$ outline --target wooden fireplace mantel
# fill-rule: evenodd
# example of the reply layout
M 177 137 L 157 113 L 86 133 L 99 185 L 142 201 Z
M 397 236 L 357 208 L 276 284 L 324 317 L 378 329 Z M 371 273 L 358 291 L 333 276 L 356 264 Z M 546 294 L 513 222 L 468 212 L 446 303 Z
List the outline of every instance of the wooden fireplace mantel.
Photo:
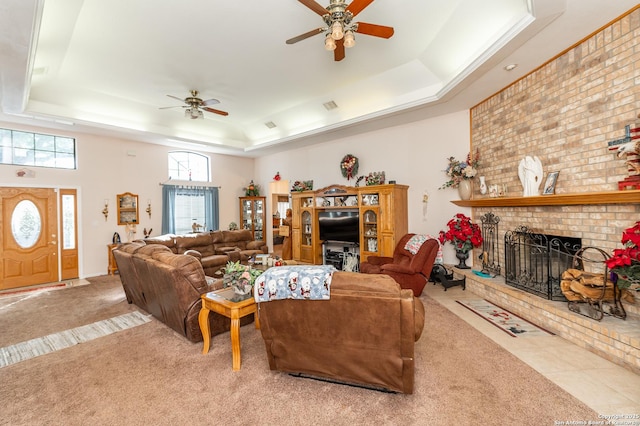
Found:
M 584 205 L 621 204 L 627 204 L 640 203 L 640 190 L 622 190 L 616 191 L 562 194 L 525 197 L 508 197 L 484 198 L 468 200 L 453 200 L 452 203 L 462 207 L 514 207 L 547 206 Z

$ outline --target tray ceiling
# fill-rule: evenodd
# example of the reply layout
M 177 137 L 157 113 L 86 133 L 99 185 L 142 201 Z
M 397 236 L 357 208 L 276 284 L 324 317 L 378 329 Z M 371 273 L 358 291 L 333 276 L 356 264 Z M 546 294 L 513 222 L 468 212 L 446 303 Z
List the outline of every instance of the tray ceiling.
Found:
M 288 46 L 285 40 L 323 25 L 321 17 L 296 0 L 237 2 L 233 1 L 183 0 L 176 2 L 145 0 L 5 0 L 0 9 L 1 121 L 33 124 L 77 131 L 117 135 L 153 143 L 191 146 L 207 151 L 254 155 L 320 139 L 325 132 L 366 130 L 382 119 L 388 124 L 468 108 L 497 91 L 636 5 L 633 1 L 606 2 L 595 0 L 450 0 L 376 0 L 354 19 L 393 27 L 396 33 L 389 40 L 356 33 L 356 46 L 346 51 L 346 59 L 335 63 L 332 52 L 324 50 L 324 35 L 318 35 Z M 212 107 L 229 112 L 228 117 L 205 112 L 202 120 L 186 119 L 180 102 L 166 95 L 184 98 L 195 88 L 203 99 L 215 98 L 221 102 Z M 516 70 L 505 72 L 504 65 L 518 63 Z M 332 101 L 338 108 L 325 108 Z

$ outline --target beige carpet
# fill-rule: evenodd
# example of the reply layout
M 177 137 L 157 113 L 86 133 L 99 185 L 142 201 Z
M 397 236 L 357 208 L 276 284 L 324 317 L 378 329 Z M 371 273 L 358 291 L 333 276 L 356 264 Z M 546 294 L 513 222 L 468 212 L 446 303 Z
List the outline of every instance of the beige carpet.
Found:
M 231 370 L 231 352 L 228 332 L 213 338 L 209 354 L 201 355 L 202 344 L 192 344 L 156 320 L 145 324 L 0 369 L 0 424 L 21 425 L 61 424 L 70 425 L 211 425 L 215 424 L 238 425 L 492 425 L 496 424 L 553 425 L 555 420 L 597 420 L 597 414 L 431 299 L 423 295 L 427 316 L 425 331 L 416 347 L 416 382 L 414 395 L 399 395 L 293 377 L 269 370 L 260 332 L 251 325 L 242 328 L 242 369 L 236 373 Z M 130 312 L 137 308 L 126 303 L 118 277 L 91 278 L 94 284 L 39 294 L 37 298 L 0 300 L 0 347 Z

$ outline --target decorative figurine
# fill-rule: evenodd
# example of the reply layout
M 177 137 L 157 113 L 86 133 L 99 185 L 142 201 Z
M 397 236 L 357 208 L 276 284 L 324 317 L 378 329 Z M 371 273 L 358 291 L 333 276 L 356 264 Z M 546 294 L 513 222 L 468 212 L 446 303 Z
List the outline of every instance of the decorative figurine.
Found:
M 542 182 L 543 172 L 543 168 L 540 159 L 536 156 L 533 157 L 527 156 L 519 162 L 518 174 L 523 188 L 523 196 L 526 197 L 539 195 L 539 188 Z

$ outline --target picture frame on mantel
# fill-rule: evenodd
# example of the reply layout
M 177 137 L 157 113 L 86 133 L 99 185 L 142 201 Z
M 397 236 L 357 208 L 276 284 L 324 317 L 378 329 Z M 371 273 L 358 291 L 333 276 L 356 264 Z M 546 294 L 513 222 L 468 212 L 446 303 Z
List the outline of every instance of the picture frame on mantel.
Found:
M 555 189 L 559 172 L 559 171 L 548 172 L 547 177 L 544 185 L 543 194 L 541 195 L 554 195 L 555 193 Z

